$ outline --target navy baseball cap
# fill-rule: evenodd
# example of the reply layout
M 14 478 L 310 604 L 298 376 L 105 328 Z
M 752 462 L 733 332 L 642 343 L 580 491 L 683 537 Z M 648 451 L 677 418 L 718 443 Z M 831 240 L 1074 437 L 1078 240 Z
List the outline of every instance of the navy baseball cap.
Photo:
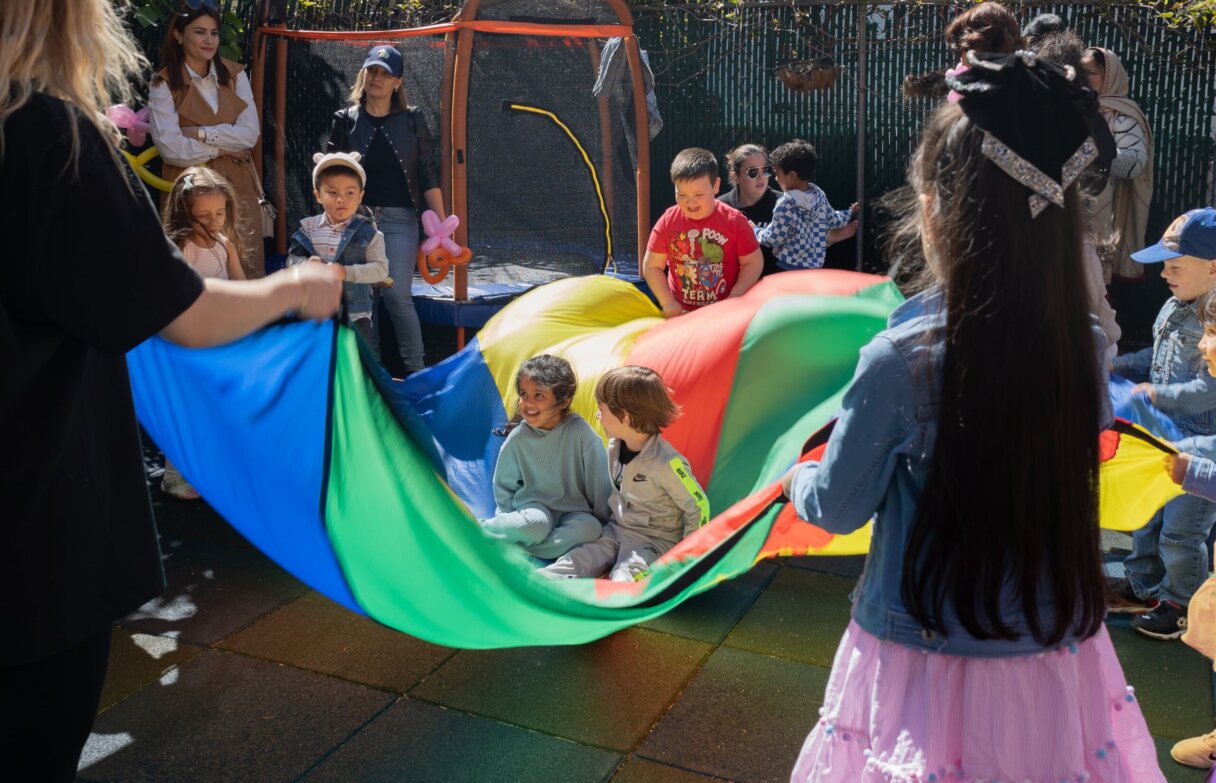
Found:
M 1205 260 L 1216 260 L 1216 208 L 1206 207 L 1188 211 L 1174 220 L 1158 243 L 1130 255 L 1134 261 L 1145 264 L 1165 261 L 1183 256 L 1191 256 Z
M 393 46 L 383 44 L 372 47 L 362 68 L 379 67 L 387 71 L 391 76 L 401 78 L 403 71 L 403 58 L 399 51 Z

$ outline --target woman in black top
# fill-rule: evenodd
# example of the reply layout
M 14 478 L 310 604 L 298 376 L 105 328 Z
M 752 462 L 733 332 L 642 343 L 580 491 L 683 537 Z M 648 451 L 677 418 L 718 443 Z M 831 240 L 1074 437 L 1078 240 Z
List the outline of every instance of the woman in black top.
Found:
M 445 217 L 434 143 L 421 110 L 407 104 L 403 83 L 403 58 L 397 49 L 388 45 L 376 45 L 370 51 L 349 97 L 350 105 L 335 114 L 326 152 L 360 152 L 367 180 L 363 202 L 373 210 L 379 230 L 384 234 L 390 275 L 395 285 L 381 292 L 397 342 L 400 358 L 407 375 L 425 367 L 421 328 L 411 293 L 418 248 L 418 212 L 428 208 Z
M 763 146 L 747 142 L 731 150 L 725 156 L 731 190 L 719 196 L 718 200 L 740 210 L 756 228 L 771 223 L 774 209 L 781 192 L 770 187 L 773 171 L 768 159 L 768 152 Z M 853 220 L 844 228 L 828 230 L 827 245 L 852 237 L 856 233 L 858 222 Z M 762 277 L 781 271 L 771 248 L 761 245 L 764 263 Z
M 207 346 L 231 341 L 294 310 L 313 318 L 330 317 L 340 302 L 341 284 L 327 267 L 317 264 L 253 281 L 201 280 L 166 236 L 144 188 L 116 153 L 117 131 L 103 113 L 110 102 L 129 97 L 128 86 L 146 65 L 110 0 L 0 1 L 0 35 L 9 56 L 0 60 L 0 228 L 10 257 L 0 289 L 0 439 L 7 457 L 0 473 L 0 594 L 4 594 L 8 643 L 0 647 L 0 760 L 27 780 L 72 781 L 95 715 L 108 660 L 112 623 L 158 595 L 164 586 L 158 542 L 143 467 L 125 353 L 156 333 L 185 346 Z M 82 238 L 91 239 L 87 252 L 80 252 Z

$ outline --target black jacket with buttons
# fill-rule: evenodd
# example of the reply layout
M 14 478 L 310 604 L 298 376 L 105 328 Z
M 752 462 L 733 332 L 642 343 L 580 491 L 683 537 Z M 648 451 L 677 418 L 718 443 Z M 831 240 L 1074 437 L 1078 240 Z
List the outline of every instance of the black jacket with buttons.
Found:
M 388 141 L 401 165 L 414 203 L 419 212 L 426 209 L 426 202 L 422 196 L 427 190 L 441 187 L 434 142 L 422 111 L 412 106 L 402 110 L 396 107 L 382 127 Z M 366 157 L 376 128 L 363 118 L 363 108 L 358 105 L 352 105 L 335 112 L 325 152 L 357 152 Z

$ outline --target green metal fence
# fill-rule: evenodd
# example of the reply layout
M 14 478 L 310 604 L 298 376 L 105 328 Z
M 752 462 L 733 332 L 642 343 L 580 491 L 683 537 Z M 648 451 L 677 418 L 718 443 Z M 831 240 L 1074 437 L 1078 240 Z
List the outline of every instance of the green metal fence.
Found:
M 952 59 L 941 38 L 945 25 L 969 3 L 860 5 L 853 3 L 741 4 L 730 19 L 702 20 L 685 11 L 640 12 L 635 27 L 656 74 L 656 96 L 666 124 L 651 146 L 652 211 L 657 215 L 673 202 L 666 169 L 675 153 L 688 146 L 708 147 L 720 155 L 737 144 L 751 141 L 771 147 L 796 136 L 811 140 L 820 152 L 818 180 L 836 206 L 845 206 L 862 194 L 869 201 L 904 182 L 904 171 L 922 123 L 935 103 L 925 98 L 905 99 L 900 88 L 905 76 L 949 65 Z M 1158 234 L 1174 215 L 1212 199 L 1210 179 L 1216 159 L 1213 123 L 1216 94 L 1216 52 L 1210 44 L 1211 31 L 1165 28 L 1142 6 L 1028 2 L 1011 4 L 1021 23 L 1046 10 L 1061 15 L 1088 45 L 1101 45 L 1119 54 L 1130 76 L 1131 96 L 1147 113 L 1155 136 L 1156 184 L 1148 235 Z M 781 64 L 827 55 L 835 59 L 840 71 L 835 85 L 823 92 L 797 93 L 784 86 L 774 74 Z M 864 150 L 864 195 L 857 189 L 859 55 L 858 12 L 867 13 L 865 90 L 867 99 Z M 866 257 L 873 260 L 872 232 L 868 233 Z

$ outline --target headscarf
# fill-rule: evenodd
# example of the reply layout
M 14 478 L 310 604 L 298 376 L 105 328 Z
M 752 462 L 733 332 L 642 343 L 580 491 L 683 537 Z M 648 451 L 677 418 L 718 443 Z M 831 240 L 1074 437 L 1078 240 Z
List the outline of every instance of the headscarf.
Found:
M 1111 228 L 1119 234 L 1112 265 L 1114 273 L 1130 277 L 1139 277 L 1144 268 L 1130 260 L 1130 253 L 1138 249 L 1144 241 L 1153 189 L 1153 159 L 1154 147 L 1152 133 L 1147 118 L 1139 106 L 1128 97 L 1129 83 L 1127 73 L 1118 56 L 1110 50 L 1099 47 L 1090 47 L 1089 51 L 1100 52 L 1105 62 L 1103 83 L 1099 92 L 1099 104 L 1109 123 L 1114 115 L 1121 114 L 1130 117 L 1139 125 L 1146 141 L 1148 155 L 1144 168 L 1138 176 L 1131 180 L 1111 180 L 1113 213 Z

